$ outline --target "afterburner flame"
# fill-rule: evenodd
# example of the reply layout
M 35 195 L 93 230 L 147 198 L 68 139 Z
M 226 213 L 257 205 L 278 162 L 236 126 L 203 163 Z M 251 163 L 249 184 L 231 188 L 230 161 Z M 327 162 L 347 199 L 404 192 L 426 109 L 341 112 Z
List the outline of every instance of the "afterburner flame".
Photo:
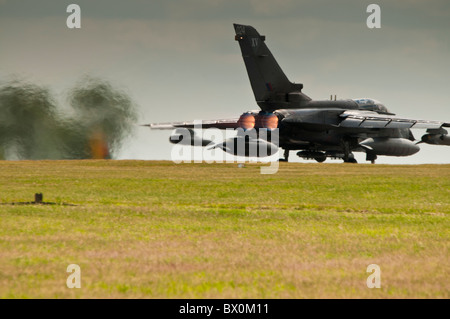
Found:
M 255 117 L 253 114 L 249 113 L 245 113 L 241 115 L 238 121 L 239 128 L 240 127 L 244 129 L 251 129 L 255 127 L 255 121 L 256 123 Z
M 278 127 L 278 118 L 276 114 L 272 113 L 269 113 L 265 114 L 258 114 L 256 121 L 256 127 L 260 128 L 275 129 Z

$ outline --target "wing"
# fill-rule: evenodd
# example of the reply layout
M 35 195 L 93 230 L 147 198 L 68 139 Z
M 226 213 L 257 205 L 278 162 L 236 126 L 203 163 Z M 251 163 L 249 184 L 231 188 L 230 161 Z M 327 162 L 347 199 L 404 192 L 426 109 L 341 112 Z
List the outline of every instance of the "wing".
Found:
M 450 127 L 450 123 L 438 121 L 417 120 L 413 119 L 407 119 L 395 116 L 387 115 L 369 111 L 362 111 L 351 110 L 343 112 L 339 116 L 344 119 L 339 124 L 340 127 L 353 128 L 416 128 L 434 130 L 438 130 L 444 127 Z
M 172 130 L 178 128 L 189 128 L 187 129 L 202 128 L 204 129 L 209 128 L 216 128 L 220 129 L 235 128 L 239 128 L 238 122 L 239 118 L 234 118 L 232 119 L 221 119 L 217 120 L 197 121 L 181 122 L 159 123 L 154 123 L 143 125 L 141 126 L 146 126 L 151 129 L 168 130 Z
M 349 110 L 344 112 L 336 110 L 304 110 L 300 109 L 285 118 L 282 122 L 295 124 L 297 123 L 319 125 L 329 125 L 348 128 L 361 128 L 365 129 L 378 128 L 416 128 L 434 130 L 438 130 L 444 127 L 450 127 L 449 122 L 408 119 L 399 117 L 388 114 L 380 114 L 375 112 L 369 111 Z M 172 130 L 178 128 L 187 128 L 192 129 L 197 127 L 200 128 L 214 128 L 223 129 L 240 127 L 238 122 L 240 118 L 234 118 L 230 119 L 224 119 L 200 121 L 177 122 L 159 123 L 152 123 L 144 125 L 151 129 L 168 130 Z M 338 118 L 334 117 L 338 114 Z

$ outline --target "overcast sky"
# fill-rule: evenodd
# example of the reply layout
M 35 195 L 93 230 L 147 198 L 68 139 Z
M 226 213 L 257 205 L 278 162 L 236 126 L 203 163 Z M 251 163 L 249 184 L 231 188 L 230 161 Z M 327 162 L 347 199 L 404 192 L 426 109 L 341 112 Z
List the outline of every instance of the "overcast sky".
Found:
M 34 0 L 0 0 L 0 82 L 18 78 L 49 87 L 64 105 L 64 92 L 86 74 L 106 79 L 115 86 L 124 89 L 139 106 L 140 123 L 160 122 L 237 117 L 243 112 L 257 108 L 238 45 L 234 40 L 233 23 L 250 24 L 266 37 L 266 43 L 291 81 L 305 84 L 303 92 L 314 99 L 329 99 L 330 93 L 341 98 L 356 98 L 369 97 L 382 101 L 390 111 L 404 117 L 450 121 L 450 4 L 449 0 L 355 1 L 233 0 L 133 1 L 103 0 L 88 1 Z M 171 131 L 152 131 L 138 126 L 133 138 L 126 143 L 119 155 L 120 159 L 169 159 L 172 145 L 167 142 Z M 450 163 L 450 147 L 423 145 L 419 153 L 407 158 L 380 157 L 377 163 Z M 81 6 L 81 29 L 68 29 L 66 8 L 71 2 Z M 368 29 L 366 8 L 372 2 L 381 6 L 381 29 Z M 414 135 L 419 139 L 424 132 L 418 129 Z M 363 163 L 365 155 L 360 153 L 356 158 Z

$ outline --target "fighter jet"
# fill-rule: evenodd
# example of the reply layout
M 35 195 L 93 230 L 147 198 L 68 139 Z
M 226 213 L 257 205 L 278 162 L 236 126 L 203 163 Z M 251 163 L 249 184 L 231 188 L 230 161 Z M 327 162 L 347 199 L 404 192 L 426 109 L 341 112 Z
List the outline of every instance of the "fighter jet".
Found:
M 367 161 L 374 163 L 378 156 L 409 156 L 417 153 L 420 149 L 418 144 L 423 143 L 438 145 L 450 145 L 450 138 L 444 127 L 450 127 L 449 122 L 419 120 L 399 117 L 392 113 L 379 101 L 369 98 L 338 100 L 313 100 L 302 92 L 303 84 L 290 82 L 266 45 L 266 37 L 259 34 L 254 27 L 246 25 L 234 24 L 235 39 L 239 44 L 250 82 L 259 110 L 245 112 L 238 118 L 204 121 L 201 128 L 238 129 L 242 132 L 266 130 L 277 132 L 277 143 L 273 143 L 267 138 L 263 139 L 259 135 L 246 140 L 245 145 L 262 144 L 270 150 L 263 155 L 271 155 L 280 148 L 284 149 L 284 157 L 279 161 L 288 161 L 290 150 L 296 150 L 299 157 L 323 162 L 328 158 L 342 159 L 345 163 L 357 163 L 352 152 L 365 152 Z M 177 130 L 170 137 L 171 143 L 217 147 L 238 156 L 236 148 L 228 148 L 226 142 L 215 144 L 208 140 L 204 140 L 193 131 L 195 122 L 175 122 L 172 123 L 147 124 L 151 129 L 187 129 L 192 133 L 187 141 Z M 416 141 L 411 130 L 416 128 L 427 129 L 420 141 Z M 241 139 L 243 134 L 238 134 L 234 141 Z M 243 155 L 249 155 L 246 150 Z

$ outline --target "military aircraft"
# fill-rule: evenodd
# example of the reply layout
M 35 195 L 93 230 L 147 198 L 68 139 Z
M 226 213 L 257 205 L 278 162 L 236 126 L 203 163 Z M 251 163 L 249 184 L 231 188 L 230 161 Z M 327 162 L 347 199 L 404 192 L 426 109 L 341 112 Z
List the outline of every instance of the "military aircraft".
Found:
M 259 130 L 277 131 L 277 143 L 273 143 L 267 138 L 261 140 L 260 136 L 245 139 L 245 145 L 262 144 L 271 150 L 264 155 L 271 155 L 280 148 L 284 149 L 284 157 L 279 161 L 288 161 L 289 151 L 298 150 L 297 155 L 302 158 L 323 162 L 328 158 L 342 159 L 346 163 L 357 163 L 352 152 L 365 152 L 367 161 L 374 163 L 378 156 L 409 156 L 417 153 L 420 149 L 418 144 L 423 143 L 439 145 L 450 145 L 450 138 L 444 127 L 450 127 L 450 123 L 402 118 L 392 113 L 379 101 L 367 98 L 340 100 L 313 100 L 302 92 L 303 84 L 290 82 L 269 50 L 265 42 L 265 36 L 259 34 L 254 27 L 246 25 L 234 24 L 235 39 L 239 44 L 256 102 L 261 110 L 244 112 L 239 118 L 204 121 L 201 128 L 235 129 L 239 128 L 244 131 Z M 234 149 L 228 148 L 226 142 L 215 144 L 200 137 L 193 131 L 195 127 L 194 122 L 176 122 L 172 123 L 146 124 L 152 129 L 188 129 L 192 134 L 188 140 L 176 130 L 169 139 L 173 143 L 218 147 L 235 155 L 242 155 Z M 411 131 L 414 127 L 428 130 L 420 141 L 416 141 Z M 234 142 L 242 138 L 242 134 L 238 134 Z M 248 155 L 247 150 L 244 155 Z

